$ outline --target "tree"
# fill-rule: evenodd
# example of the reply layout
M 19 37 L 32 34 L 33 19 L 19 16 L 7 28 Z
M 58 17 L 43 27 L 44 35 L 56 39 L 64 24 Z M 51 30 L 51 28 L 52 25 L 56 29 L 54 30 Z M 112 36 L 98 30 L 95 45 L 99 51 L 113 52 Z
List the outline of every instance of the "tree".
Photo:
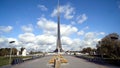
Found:
M 1 48 L 0 51 L 0 56 L 10 55 L 10 52 L 11 48 Z M 12 55 L 16 55 L 17 53 L 17 49 L 16 48 L 12 48 Z
M 120 56 L 119 54 L 120 50 L 120 44 L 119 35 L 116 33 L 112 33 L 106 36 L 100 41 L 98 42 L 97 47 L 97 53 L 101 55 L 102 58 L 104 56 L 102 55 L 110 56 L 108 57 L 114 58 L 118 58 L 116 57 Z
M 91 55 L 92 49 L 91 47 L 86 47 L 88 48 L 82 48 L 84 49 L 80 52 L 85 53 L 89 53 L 89 55 Z
M 0 56 L 5 56 L 7 53 L 7 51 L 3 48 L 1 49 L 0 50 Z
M 21 55 L 22 53 L 25 48 L 23 47 L 22 46 L 20 53 Z
M 16 55 L 17 53 L 17 49 L 16 48 L 12 48 L 12 55 Z

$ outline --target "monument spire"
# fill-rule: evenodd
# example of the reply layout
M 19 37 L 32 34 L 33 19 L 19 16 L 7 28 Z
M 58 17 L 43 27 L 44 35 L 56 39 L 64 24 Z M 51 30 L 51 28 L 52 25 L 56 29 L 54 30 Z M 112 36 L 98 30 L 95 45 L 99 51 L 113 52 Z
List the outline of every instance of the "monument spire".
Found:
M 61 44 L 60 29 L 60 12 L 59 8 L 60 8 L 59 4 L 59 0 L 58 0 L 58 4 L 57 9 L 58 10 L 57 15 L 58 22 L 57 25 L 57 44 L 56 48 L 54 52 L 63 52 L 63 50 Z

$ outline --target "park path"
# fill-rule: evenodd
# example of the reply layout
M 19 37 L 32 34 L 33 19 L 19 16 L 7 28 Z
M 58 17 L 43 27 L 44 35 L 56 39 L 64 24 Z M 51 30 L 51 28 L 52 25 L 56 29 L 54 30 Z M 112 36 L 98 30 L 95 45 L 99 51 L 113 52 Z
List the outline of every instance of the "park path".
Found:
M 93 63 L 83 59 L 77 58 L 73 56 L 64 56 L 68 61 L 70 63 L 64 64 L 63 65 L 62 63 L 61 68 L 120 68 L 118 67 L 117 67 L 109 65 L 102 65 Z M 23 63 L 12 66 L 12 68 L 53 68 L 52 65 L 49 65 L 48 62 L 50 59 L 51 58 L 53 57 L 51 56 L 48 56 L 38 59 L 27 61 Z

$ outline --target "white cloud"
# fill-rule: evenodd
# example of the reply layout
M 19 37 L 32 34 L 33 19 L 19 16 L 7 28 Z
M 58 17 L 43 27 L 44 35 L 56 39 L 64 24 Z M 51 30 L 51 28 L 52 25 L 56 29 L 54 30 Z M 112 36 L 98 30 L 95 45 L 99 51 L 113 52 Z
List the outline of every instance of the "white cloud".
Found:
M 89 26 L 86 26 L 86 27 L 82 29 L 85 30 L 89 29 Z
M 74 7 L 73 7 L 69 4 L 61 6 L 60 5 L 59 12 L 62 13 L 63 13 L 65 19 L 72 19 L 74 16 L 75 12 Z M 57 16 L 58 11 L 57 8 L 55 8 L 52 13 L 51 15 L 52 17 Z
M 39 8 L 43 11 L 47 11 L 49 9 L 44 5 L 38 5 L 38 9 Z
M 33 32 L 32 34 L 33 30 L 33 25 L 31 24 L 25 25 L 21 27 L 22 29 L 25 33 L 23 34 L 19 34 L 18 36 L 18 40 L 14 38 L 0 38 L 0 46 L 1 47 L 8 47 L 9 45 L 9 41 L 12 40 L 16 41 L 15 44 L 16 46 L 14 47 L 24 47 L 28 49 L 28 50 L 32 50 L 32 49 L 36 50 L 39 49 L 37 50 L 48 51 L 54 51 L 56 47 L 56 41 L 57 37 L 56 39 L 57 31 L 57 22 L 54 21 L 50 19 L 46 19 L 43 15 L 42 18 L 41 16 L 37 22 L 37 25 L 42 32 L 41 35 L 35 35 Z M 80 50 L 80 46 L 85 47 L 95 47 L 96 44 L 98 40 L 99 40 L 101 39 L 97 37 L 100 35 L 104 35 L 106 33 L 102 32 L 87 32 L 86 34 L 85 30 L 90 28 L 89 27 L 89 26 L 84 27 L 83 29 L 78 31 L 78 28 L 72 25 L 60 24 L 61 30 L 61 43 L 64 50 Z M 64 14 L 64 17 L 67 19 L 72 19 L 74 17 L 74 13 L 75 13 L 73 6 L 72 8 L 68 3 L 67 5 L 61 6 L 60 7 L 60 12 Z M 87 20 L 87 18 L 86 14 L 83 14 L 77 17 L 77 21 L 78 23 L 82 23 Z M 52 16 L 56 16 L 57 12 L 57 11 L 55 8 L 53 12 L 51 15 Z M 74 36 L 71 36 L 72 34 L 77 35 L 77 37 L 73 38 L 72 37 Z M 82 39 L 78 37 L 80 35 L 84 36 L 83 37 L 83 39 Z M 7 30 L 11 28 L 12 31 L 12 27 L 9 26 L 7 29 Z M 72 24 L 75 24 L 76 20 L 74 23 L 74 20 Z M 3 46 L 1 46 L 1 45 L 5 45 Z
M 72 34 L 77 32 L 79 30 L 77 28 L 70 25 L 61 25 L 61 35 L 64 36 L 68 36 Z
M 85 38 L 86 42 L 87 40 L 91 40 L 96 37 L 96 33 L 93 32 L 89 32 L 85 34 Z
M 40 51 L 40 48 L 43 47 L 34 43 L 21 43 L 23 44 L 22 47 L 25 47 L 27 50 L 32 51 L 30 50 L 35 51 Z M 20 46 L 20 48 L 21 48 L 21 47 Z
M 62 45 L 68 45 L 68 46 L 72 44 L 73 42 L 71 38 L 64 36 L 61 38 Z
M 57 40 L 56 36 L 52 35 L 49 34 L 49 35 L 44 34 L 40 35 L 35 35 L 32 33 L 23 33 L 25 34 L 20 34 L 18 40 L 14 38 L 0 38 L 0 47 L 9 47 L 10 45 L 9 46 L 9 41 L 15 41 L 15 43 L 13 47 L 15 47 L 19 48 L 24 47 L 28 49 L 29 50 L 34 50 L 32 49 L 36 50 L 40 51 L 38 50 L 45 51 L 54 51 L 56 47 L 56 38 Z M 104 34 L 101 34 L 105 32 L 86 32 L 88 33 L 84 33 L 82 41 L 80 38 L 72 38 L 68 36 L 62 36 L 61 39 L 62 46 L 64 50 L 80 50 L 80 45 L 82 48 L 86 47 L 90 47 L 95 48 L 96 44 L 100 39 L 99 36 Z
M 48 30 L 52 31 L 56 30 L 57 26 L 55 22 L 51 20 L 47 20 L 46 18 L 42 17 L 38 19 L 40 20 L 37 22 L 38 27 L 44 29 L 44 30 Z
M 0 26 L 0 32 L 9 32 L 14 28 L 12 26 Z
M 12 41 L 16 41 L 15 42 L 11 44 L 9 43 L 10 46 L 11 47 L 18 47 L 19 45 L 19 43 L 17 39 L 15 38 L 7 38 L 8 40 L 8 42 Z
M 71 4 L 68 4 L 60 6 L 59 11 L 62 15 L 63 13 L 63 15 L 65 19 L 73 19 L 74 16 L 76 18 L 76 21 L 72 21 L 71 24 L 74 25 L 75 23 L 76 22 L 80 24 L 84 23 L 88 18 L 85 13 L 80 15 L 76 17 L 75 16 L 76 16 L 75 13 L 75 8 L 70 5 Z M 52 13 L 51 15 L 52 17 L 57 16 L 58 11 L 57 8 L 55 8 Z
M 52 45 L 56 43 L 56 37 L 52 35 L 40 35 L 36 36 L 36 43 L 40 45 Z
M 9 47 L 8 44 L 8 39 L 1 37 L 0 38 L 0 48 Z
M 41 35 L 36 36 L 36 41 L 37 39 L 36 44 L 41 46 L 42 48 L 46 48 L 48 50 L 52 50 L 53 51 L 56 47 L 56 41 L 57 27 L 57 23 L 51 20 L 49 20 L 43 17 L 39 18 L 39 19 L 37 23 L 38 27 L 42 29 L 43 30 L 43 34 Z M 66 51 L 66 47 L 68 49 L 72 49 L 70 48 L 74 49 L 79 47 L 77 45 L 75 46 L 73 45 L 73 41 L 69 36 L 74 33 L 77 33 L 78 29 L 75 27 L 71 25 L 61 24 L 60 23 L 61 31 L 61 39 L 63 46 L 63 50 L 65 48 Z M 51 48 L 52 46 L 52 49 L 49 49 Z M 47 48 L 48 46 L 49 48 Z M 75 47 L 73 48 L 71 47 Z
M 81 24 L 86 21 L 88 17 L 87 18 L 86 14 L 81 14 L 83 15 L 79 15 L 76 20 L 77 20 L 78 23 Z
M 32 32 L 33 30 L 33 25 L 32 24 L 28 24 L 28 25 L 25 26 L 25 25 L 21 27 L 24 32 Z
M 71 49 L 76 50 L 80 50 L 80 47 L 82 42 L 79 38 L 75 38 L 74 40 L 73 38 L 73 41 Z
M 24 43 L 33 43 L 35 40 L 35 35 L 32 33 L 23 33 L 25 34 L 21 34 L 18 36 L 20 41 Z
M 57 22 L 54 21 L 50 19 L 45 18 L 44 14 L 43 16 L 41 16 L 37 22 L 37 26 L 38 26 L 40 30 L 41 28 L 41 35 L 35 35 L 33 32 L 33 25 L 31 24 L 26 25 L 22 26 L 21 25 L 22 30 L 26 33 L 20 34 L 18 35 L 18 39 L 12 38 L 0 38 L 0 47 L 9 47 L 9 41 L 14 41 L 12 40 L 16 41 L 15 43 L 15 47 L 24 47 L 28 49 L 29 50 L 38 50 L 36 49 L 43 51 L 54 51 L 56 47 L 56 45 L 57 41 L 56 43 L 57 37 L 56 39 L 57 31 Z M 73 20 L 70 24 L 60 24 L 61 30 L 61 43 L 64 50 L 80 50 L 80 45 L 83 49 L 83 47 L 95 47 L 97 42 L 98 41 L 100 40 L 99 36 L 106 34 L 103 32 L 86 32 L 85 30 L 89 29 L 89 26 L 87 26 L 82 29 L 78 31 L 78 28 L 76 26 L 72 26 L 77 23 L 76 22 L 80 24 L 81 24 L 87 20 L 89 18 L 85 15 L 87 14 L 82 14 L 77 17 L 74 16 L 76 16 L 75 13 L 75 8 L 73 7 L 69 4 L 61 6 L 60 7 L 60 13 L 62 13 L 62 15 L 63 15 L 65 19 L 69 19 Z M 5 27 L 1 26 L 3 27 L 0 26 L 0 31 L 4 32 L 8 32 L 12 30 L 12 27 L 10 26 Z M 38 5 L 39 8 L 43 11 L 47 11 L 48 9 L 43 5 Z M 51 16 L 53 17 L 57 15 L 57 8 L 55 8 L 52 13 Z M 81 34 L 83 38 L 82 39 L 78 36 L 81 36 Z M 75 20 L 72 19 L 76 18 Z M 38 29 L 37 27 L 36 29 Z M 75 36 L 72 36 L 73 35 Z
M 78 35 L 84 35 L 85 32 L 82 30 L 78 32 Z
M 10 38 L 0 37 L 0 48 L 11 47 L 17 47 L 19 44 L 18 40 L 14 38 Z M 9 42 L 11 41 L 15 41 L 15 43 L 10 44 Z
M 36 49 L 44 51 L 49 50 L 49 48 L 47 47 L 51 46 L 53 46 L 51 47 L 55 49 L 56 41 L 56 37 L 52 35 L 43 35 L 45 34 L 40 35 L 36 35 L 36 36 L 32 33 L 23 33 L 25 34 L 20 34 L 19 37 L 19 45 L 21 45 L 21 47 L 24 47 L 30 50 L 32 49 Z
M 105 35 L 105 32 L 100 32 L 101 35 Z
M 85 27 L 79 31 L 78 30 L 77 35 L 80 35 L 78 36 L 83 35 L 85 34 L 85 30 L 89 29 L 89 26 L 87 26 Z
M 76 24 L 75 21 L 71 21 L 71 25 L 75 25 Z
M 69 37 L 62 37 L 62 43 L 61 41 L 63 49 L 66 50 L 80 50 L 80 48 L 78 48 L 82 45 L 81 44 L 82 41 L 78 38 L 73 39 Z
M 47 20 L 46 18 L 42 17 L 42 19 L 41 17 L 37 23 L 38 27 L 41 28 L 42 28 L 45 33 L 45 34 L 56 35 L 57 34 L 56 30 L 57 32 L 57 23 L 51 20 Z M 69 25 L 61 24 L 60 27 L 61 31 L 61 35 L 66 36 L 68 36 L 78 31 L 79 30 L 75 27 L 71 25 Z
M 95 48 L 96 46 L 96 45 L 101 38 L 98 37 L 101 35 L 99 32 L 87 32 L 84 37 L 83 41 L 82 42 L 82 46 L 86 47 L 90 47 Z
M 43 34 L 39 35 L 37 35 L 35 36 L 34 34 L 30 33 L 21 34 L 19 35 L 19 39 L 22 43 L 23 44 L 22 46 L 33 48 L 32 47 L 35 49 L 37 47 L 39 49 L 43 51 L 54 51 L 54 50 L 56 47 L 56 39 L 57 27 L 57 23 L 51 20 L 46 19 L 45 17 L 41 17 L 41 19 L 40 17 L 37 23 L 38 27 L 42 29 L 43 30 Z M 62 46 L 64 50 L 80 50 L 80 46 L 85 47 L 95 47 L 98 40 L 99 40 L 101 39 L 97 37 L 100 35 L 102 35 L 105 33 L 103 32 L 88 32 L 86 33 L 83 31 L 90 28 L 87 26 L 78 32 L 78 29 L 75 27 L 71 25 L 69 25 L 61 24 L 61 40 Z M 74 33 L 78 33 L 78 35 L 82 35 L 83 36 L 83 40 L 80 40 L 80 38 L 74 38 L 74 39 L 69 36 Z M 23 41 L 25 42 L 27 43 L 23 43 Z
M 41 19 L 40 17 L 37 23 L 37 25 L 41 30 L 42 28 L 42 34 L 40 35 L 34 35 L 36 34 L 32 33 L 32 29 L 31 26 L 34 27 L 31 25 L 22 26 L 23 31 L 25 31 L 25 33 L 24 34 L 20 34 L 18 35 L 18 39 L 12 38 L 0 38 L 0 47 L 9 47 L 9 41 L 14 41 L 12 40 L 16 41 L 14 47 L 15 47 L 19 48 L 24 47 L 29 50 L 35 49 L 33 50 L 49 51 L 54 51 L 56 47 L 56 41 L 57 37 L 56 39 L 57 29 L 57 23 L 55 21 L 46 19 L 45 17 L 41 17 Z M 86 34 L 85 30 L 90 28 L 87 26 L 82 29 L 83 30 L 78 31 L 78 28 L 74 26 L 70 25 L 62 24 L 60 24 L 61 28 L 61 43 L 64 50 L 80 50 L 80 45 L 83 49 L 83 47 L 93 47 L 93 48 L 95 47 L 98 40 L 100 40 L 99 36 L 106 34 L 103 32 L 87 32 Z M 73 38 L 70 36 L 73 34 L 77 35 L 77 37 Z M 82 35 L 83 37 L 83 39 L 79 38 L 78 35 Z

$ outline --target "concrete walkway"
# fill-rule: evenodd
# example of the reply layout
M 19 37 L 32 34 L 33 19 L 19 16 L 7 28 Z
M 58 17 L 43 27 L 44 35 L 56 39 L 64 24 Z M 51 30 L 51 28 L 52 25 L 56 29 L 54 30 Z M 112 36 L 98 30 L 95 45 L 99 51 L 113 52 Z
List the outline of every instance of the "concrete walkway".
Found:
M 64 64 L 63 65 L 62 63 L 61 68 L 120 68 L 118 67 L 117 67 L 109 65 L 103 65 L 97 64 L 87 61 L 83 59 L 78 58 L 71 56 L 65 56 L 65 57 L 68 61 L 70 63 Z M 23 63 L 12 66 L 11 68 L 53 68 L 53 66 L 48 64 L 48 62 L 52 56 L 49 56 L 45 57 L 34 60 L 27 61 Z
M 49 68 L 48 63 L 49 59 L 50 61 L 51 56 L 46 56 L 48 57 L 45 57 L 37 59 L 24 62 L 23 63 L 12 66 L 11 68 Z
M 73 56 L 65 56 L 66 60 L 67 58 L 69 63 L 67 64 L 62 65 L 61 68 L 120 68 L 120 67 L 117 67 L 109 65 L 105 64 L 107 65 L 103 64 L 105 65 L 93 63 L 83 59 L 77 58 Z

